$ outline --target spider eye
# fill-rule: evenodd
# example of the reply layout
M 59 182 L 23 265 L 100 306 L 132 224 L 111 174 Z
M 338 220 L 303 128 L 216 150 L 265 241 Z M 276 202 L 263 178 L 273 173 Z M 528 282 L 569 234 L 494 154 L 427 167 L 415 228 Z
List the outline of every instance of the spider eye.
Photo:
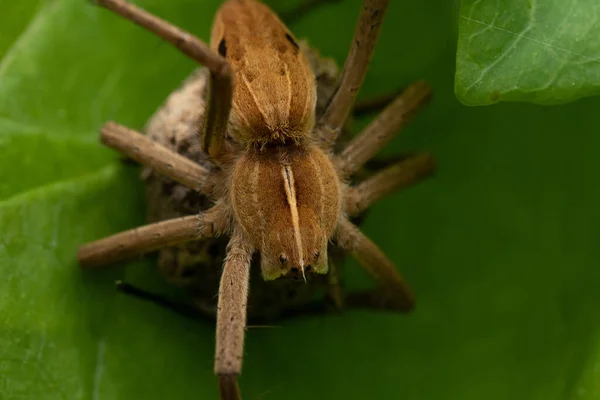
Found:
M 279 257 L 279 260 L 281 264 L 285 264 L 287 262 L 288 258 L 283 254 L 282 253 Z

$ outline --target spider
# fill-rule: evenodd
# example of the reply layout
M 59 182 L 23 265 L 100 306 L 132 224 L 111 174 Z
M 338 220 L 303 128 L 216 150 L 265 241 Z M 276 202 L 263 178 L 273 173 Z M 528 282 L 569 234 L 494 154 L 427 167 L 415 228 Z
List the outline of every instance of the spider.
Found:
M 198 82 L 207 82 L 206 107 L 193 118 L 200 142 L 202 160 L 192 160 L 142 134 L 110 121 L 101 129 L 101 141 L 153 171 L 212 200 L 212 205 L 194 214 L 160 221 L 83 245 L 77 254 L 83 268 L 99 267 L 138 255 L 186 243 L 208 241 L 221 236 L 228 237 L 225 260 L 219 272 L 215 369 L 222 399 L 241 399 L 236 377 L 241 373 L 252 265 L 261 272 L 262 292 L 289 278 L 302 282 L 325 277 L 328 295 L 336 309 L 344 309 L 348 298 L 339 287 L 336 269 L 331 261 L 332 245 L 353 255 L 362 267 L 378 282 L 379 290 L 368 293 L 367 303 L 372 307 L 405 312 L 413 307 L 413 293 L 390 260 L 351 220 L 376 201 L 396 190 L 407 186 L 432 172 L 434 163 L 429 153 L 418 154 L 387 166 L 353 187 L 349 181 L 406 123 L 414 113 L 430 99 L 430 88 L 425 82 L 418 82 L 407 87 L 361 132 L 335 153 L 334 146 L 348 119 L 367 71 L 389 0 L 364 0 L 352 43 L 340 79 L 335 82 L 333 92 L 318 111 L 315 65 L 309 61 L 310 54 L 267 6 L 255 0 L 228 0 L 222 4 L 215 17 L 209 46 L 194 36 L 123 0 L 96 0 L 98 4 L 132 21 L 159 36 L 205 67 L 206 72 Z

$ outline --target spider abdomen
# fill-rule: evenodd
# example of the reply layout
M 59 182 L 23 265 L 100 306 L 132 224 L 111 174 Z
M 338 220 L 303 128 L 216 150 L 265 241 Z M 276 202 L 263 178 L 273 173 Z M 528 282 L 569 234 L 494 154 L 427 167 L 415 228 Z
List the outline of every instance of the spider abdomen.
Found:
M 291 32 L 267 6 L 254 0 L 231 0 L 224 3 L 216 14 L 211 35 L 211 47 L 227 60 L 231 66 L 234 80 L 232 106 L 230 117 L 230 125 L 232 132 L 237 138 L 248 142 L 262 144 L 276 141 L 299 140 L 308 137 L 314 125 L 317 95 L 315 77 L 309 61 Z

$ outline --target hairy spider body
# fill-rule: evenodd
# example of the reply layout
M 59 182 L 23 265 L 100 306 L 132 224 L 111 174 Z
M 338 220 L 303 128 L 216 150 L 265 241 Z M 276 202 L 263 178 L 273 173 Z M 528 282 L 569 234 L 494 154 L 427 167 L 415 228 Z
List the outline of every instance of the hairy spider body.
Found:
M 202 149 L 197 120 L 203 117 L 209 73 L 205 67 L 195 71 L 186 79 L 178 90 L 174 91 L 151 118 L 146 129 L 146 135 L 158 143 L 207 168 L 213 166 L 208 156 Z M 158 250 L 158 266 L 168 280 L 189 290 L 195 306 L 206 315 L 214 317 L 217 312 L 217 292 L 229 237 L 223 236 L 201 241 L 192 241 Z M 294 279 L 280 279 L 267 281 L 263 278 L 260 267 L 260 253 L 253 256 L 251 268 L 250 293 L 247 312 L 248 320 L 266 321 L 275 319 L 287 311 L 301 310 L 327 293 L 328 275 L 307 274 L 308 285 L 297 274 Z M 209 196 L 159 174 L 149 167 L 145 167 L 141 173 L 146 186 L 150 223 L 191 215 L 207 210 L 213 204 Z M 298 44 L 308 59 L 316 79 L 317 89 L 316 118 L 321 116 L 329 99 L 335 90 L 335 84 L 339 77 L 339 71 L 334 61 L 321 56 L 301 39 Z M 339 267 L 346 255 L 339 248 L 330 245 L 326 256 Z M 335 146 L 340 148 L 350 139 L 350 129 L 344 129 Z M 360 220 L 355 217 L 354 222 Z
M 194 36 L 140 9 L 124 0 L 97 0 L 98 4 L 117 13 L 167 40 L 210 71 L 206 107 L 192 115 L 192 126 L 202 133 L 201 150 L 208 157 L 195 160 L 187 158 L 128 128 L 109 121 L 101 130 L 102 141 L 160 174 L 207 196 L 214 203 L 198 214 L 169 219 L 121 233 L 82 246 L 77 254 L 82 267 L 98 267 L 144 253 L 192 241 L 201 241 L 221 236 L 229 236 L 218 287 L 215 367 L 222 399 L 240 399 L 237 377 L 241 372 L 248 307 L 252 257 L 258 253 L 261 277 L 267 283 L 276 282 L 282 277 L 325 277 L 329 297 L 338 309 L 354 304 L 354 297 L 341 291 L 334 265 L 327 260 L 329 242 L 352 254 L 380 287 L 359 297 L 370 307 L 398 311 L 411 310 L 414 302 L 412 292 L 387 256 L 350 221 L 379 199 L 418 180 L 433 170 L 433 162 L 429 154 L 419 154 L 383 168 L 359 184 L 349 185 L 348 181 L 385 145 L 429 98 L 430 89 L 424 82 L 418 82 L 406 88 L 361 132 L 335 154 L 334 144 L 350 114 L 368 67 L 389 0 L 365 0 L 341 77 L 318 120 L 316 110 L 318 86 L 308 58 L 288 29 L 271 10 L 257 0 L 226 0 L 215 16 L 210 47 Z

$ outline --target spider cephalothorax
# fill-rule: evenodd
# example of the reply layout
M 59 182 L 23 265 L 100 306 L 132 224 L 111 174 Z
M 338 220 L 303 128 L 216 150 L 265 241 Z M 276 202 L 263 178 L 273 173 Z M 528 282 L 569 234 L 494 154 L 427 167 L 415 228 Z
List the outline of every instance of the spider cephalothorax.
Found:
M 230 190 L 235 220 L 239 224 L 255 247 L 261 249 L 261 267 L 264 280 L 273 280 L 283 275 L 313 272 L 323 274 L 328 272 L 327 255 L 327 244 L 334 232 L 341 213 L 341 189 L 335 169 L 326 154 L 314 145 L 294 145 L 249 151 L 239 158 L 234 168 Z
M 377 200 L 431 172 L 434 164 L 428 154 L 419 154 L 388 166 L 356 185 L 348 185 L 349 179 L 386 144 L 429 97 L 429 87 L 421 82 L 411 85 L 386 106 L 373 122 L 338 152 L 333 152 L 334 143 L 349 115 L 365 75 L 389 0 L 365 0 L 344 70 L 333 94 L 317 117 L 318 88 L 309 58 L 288 29 L 267 7 L 255 0 L 227 0 L 215 16 L 210 48 L 197 38 L 122 0 L 98 0 L 99 4 L 135 22 L 172 43 L 189 56 L 205 65 L 210 73 L 207 107 L 191 118 L 190 130 L 202 130 L 200 157 L 194 161 L 132 130 L 111 122 L 102 129 L 103 142 L 147 166 L 151 171 L 205 195 L 215 204 L 197 214 L 165 220 L 84 245 L 77 254 L 82 266 L 99 266 L 135 255 L 193 241 L 207 240 L 220 236 L 229 237 L 218 290 L 215 372 L 219 377 L 221 396 L 226 399 L 240 398 L 235 377 L 241 372 L 244 336 L 246 324 L 251 261 L 254 255 L 260 255 L 260 269 L 263 280 L 277 282 L 286 277 L 300 278 L 309 275 L 326 277 L 328 294 L 338 308 L 353 302 L 340 289 L 335 268 L 330 264 L 328 247 L 332 242 L 352 255 L 378 281 L 379 289 L 362 297 L 368 306 L 397 310 L 409 310 L 413 304 L 412 293 L 389 259 L 350 220 Z

